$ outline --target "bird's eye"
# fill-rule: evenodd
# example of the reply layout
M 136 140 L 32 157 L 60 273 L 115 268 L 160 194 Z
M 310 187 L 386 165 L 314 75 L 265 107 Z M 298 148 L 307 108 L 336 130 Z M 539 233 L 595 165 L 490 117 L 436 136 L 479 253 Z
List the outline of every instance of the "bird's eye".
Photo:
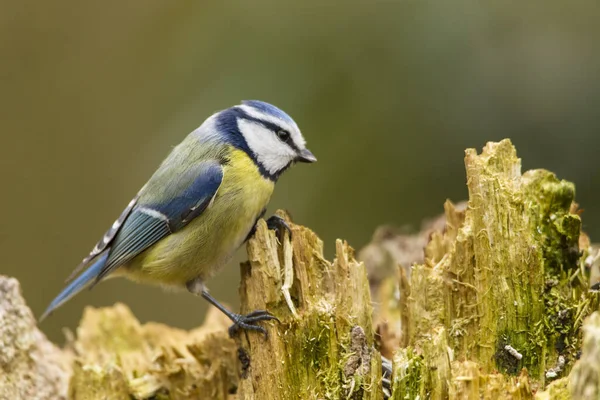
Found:
M 283 141 L 286 142 L 290 139 L 290 134 L 288 131 L 284 130 L 280 130 L 276 133 L 278 137 L 278 138 Z

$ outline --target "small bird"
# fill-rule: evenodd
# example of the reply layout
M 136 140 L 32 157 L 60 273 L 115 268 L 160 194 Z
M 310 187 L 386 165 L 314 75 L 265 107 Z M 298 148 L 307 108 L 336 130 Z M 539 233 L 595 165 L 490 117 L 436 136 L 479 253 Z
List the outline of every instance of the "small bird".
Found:
M 258 322 L 277 318 L 263 309 L 242 316 L 228 310 L 209 294 L 204 283 L 231 259 L 235 251 L 254 233 L 256 224 L 264 215 L 276 182 L 282 173 L 296 162 L 313 163 L 317 159 L 306 147 L 306 143 L 295 121 L 279 108 L 262 101 L 250 100 L 214 114 L 176 146 L 104 235 L 90 253 L 72 273 L 67 287 L 51 302 L 40 321 L 86 287 L 92 287 L 107 277 L 123 276 L 137 282 L 187 289 L 191 293 L 201 296 L 218 308 L 234 322 L 229 331 L 232 336 L 240 329 L 253 330 L 266 333 Z M 281 218 L 274 216 L 266 220 L 270 229 L 290 229 Z

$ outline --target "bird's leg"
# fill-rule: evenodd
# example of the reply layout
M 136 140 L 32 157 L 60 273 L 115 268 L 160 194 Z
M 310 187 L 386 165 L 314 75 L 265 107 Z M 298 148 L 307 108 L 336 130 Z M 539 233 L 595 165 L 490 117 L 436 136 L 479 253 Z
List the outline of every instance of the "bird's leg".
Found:
M 272 320 L 280 321 L 273 315 L 265 310 L 258 310 L 244 315 L 235 313 L 229 310 L 210 295 L 200 280 L 195 279 L 188 282 L 186 286 L 191 293 L 202 296 L 206 300 L 226 315 L 233 323 L 228 330 L 230 337 L 236 336 L 240 329 L 257 331 L 263 333 L 267 338 L 267 332 L 264 327 L 257 325 L 258 322 Z
M 253 237 L 256 232 L 256 223 L 255 223 L 246 237 L 244 241 L 244 243 L 248 241 L 249 239 Z
M 252 330 L 262 332 L 267 339 L 267 332 L 264 327 L 255 324 L 262 321 L 274 320 L 279 321 L 274 315 L 265 310 L 257 310 L 245 315 L 234 313 L 223 306 L 205 290 L 201 293 L 201 296 L 224 313 L 229 318 L 233 321 L 233 323 L 228 330 L 230 337 L 236 336 L 240 329 L 247 330 Z

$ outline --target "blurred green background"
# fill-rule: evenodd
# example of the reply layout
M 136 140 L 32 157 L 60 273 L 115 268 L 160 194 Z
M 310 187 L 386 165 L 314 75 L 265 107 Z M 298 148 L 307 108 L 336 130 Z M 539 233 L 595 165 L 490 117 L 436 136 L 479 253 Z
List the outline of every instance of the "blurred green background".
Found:
M 600 10 L 596 1 L 501 2 L 422 0 L 382 1 L 157 1 L 0 1 L 0 180 L 1 184 L 0 273 L 17 277 L 34 312 L 39 315 L 61 288 L 66 277 L 110 225 L 172 147 L 213 112 L 238 103 L 241 99 L 260 99 L 274 103 L 294 117 L 320 161 L 316 165 L 295 167 L 280 180 L 270 208 L 289 208 L 297 222 L 310 226 L 324 239 L 329 257 L 336 237 L 343 237 L 358 249 L 368 242 L 374 229 L 383 222 L 417 227 L 423 218 L 440 213 L 445 199 L 463 200 L 466 196 L 462 151 L 469 146 L 481 149 L 485 142 L 510 137 L 517 146 L 525 169 L 544 167 L 576 183 L 586 229 L 597 241 L 600 236 L 600 173 L 596 156 L 600 143 L 600 53 L 598 49 Z M 206 306 L 203 300 L 114 279 L 76 297 L 41 325 L 53 340 L 62 341 L 61 327 L 75 327 L 85 304 L 100 306 L 125 301 L 143 321 L 154 320 L 188 328 L 201 323 Z M 238 262 L 244 258 L 244 251 L 209 285 L 214 295 L 237 308 Z

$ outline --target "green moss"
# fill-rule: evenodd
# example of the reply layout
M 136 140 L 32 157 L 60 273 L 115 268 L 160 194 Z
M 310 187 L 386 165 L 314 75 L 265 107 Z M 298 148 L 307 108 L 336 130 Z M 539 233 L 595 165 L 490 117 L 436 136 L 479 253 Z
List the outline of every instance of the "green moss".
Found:
M 527 178 L 526 192 L 532 200 L 532 206 L 538 209 L 535 230 L 542 236 L 544 264 L 545 271 L 551 275 L 559 275 L 561 271 L 570 271 L 576 268 L 580 255 L 578 243 L 581 226 L 581 221 L 578 215 L 570 214 L 570 208 L 575 198 L 575 186 L 570 182 L 560 180 L 551 172 L 543 170 L 528 171 L 524 176 Z
M 337 357 L 337 340 L 331 314 L 325 313 L 313 312 L 305 316 L 299 321 L 292 321 L 286 330 L 285 341 L 288 355 L 285 381 L 289 383 L 289 392 L 290 398 L 320 398 L 331 399 L 340 398 L 341 389 L 341 369 L 336 361 Z
M 409 400 L 427 398 L 424 393 L 423 374 L 425 366 L 423 358 L 415 353 L 411 347 L 404 349 L 400 349 L 397 353 L 394 359 L 393 393 L 392 400 Z
M 323 360 L 327 360 L 331 350 L 330 348 L 331 344 L 331 328 L 326 321 L 321 321 L 319 320 L 316 325 L 316 330 L 312 331 L 305 331 L 303 335 L 299 338 L 302 350 L 301 354 L 301 358 L 304 364 L 311 368 L 321 369 Z
M 578 280 L 571 279 L 579 270 L 582 254 L 579 248 L 579 239 L 581 227 L 581 217 L 570 212 L 575 194 L 575 189 L 572 183 L 557 179 L 554 174 L 542 169 L 525 173 L 525 191 L 532 205 L 532 228 L 542 246 L 543 264 L 545 283 L 542 293 L 544 308 L 543 314 L 534 331 L 529 334 L 531 341 L 537 344 L 545 344 L 543 364 L 546 370 L 553 367 L 559 356 L 563 356 L 567 364 L 556 377 L 562 376 L 568 372 L 578 350 L 581 338 L 581 309 L 588 296 L 586 288 L 588 280 L 584 277 Z M 543 382 L 545 371 L 541 371 L 541 376 L 533 372 L 533 376 L 540 376 Z

